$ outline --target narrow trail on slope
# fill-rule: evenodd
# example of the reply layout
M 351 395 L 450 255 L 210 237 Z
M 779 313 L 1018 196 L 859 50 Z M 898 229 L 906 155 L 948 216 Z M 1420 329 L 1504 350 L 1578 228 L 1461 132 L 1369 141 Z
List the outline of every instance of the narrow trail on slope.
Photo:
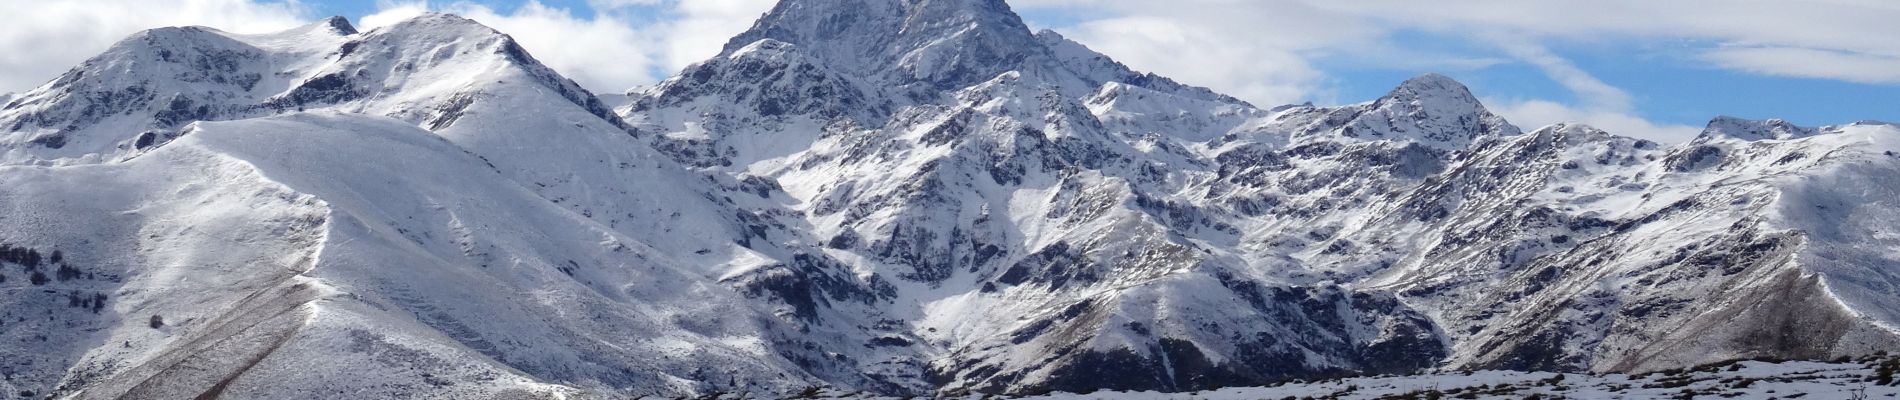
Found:
M 220 398 L 229 385 L 258 364 L 295 336 L 296 330 L 290 330 L 278 335 L 277 340 L 273 341 L 269 347 L 256 354 L 242 365 L 235 371 L 204 392 L 194 398 L 198 400 L 208 400 Z
M 92 390 L 80 394 L 78 398 L 142 399 L 147 398 L 218 398 L 230 384 L 290 340 L 300 331 L 310 311 L 306 306 L 320 297 L 318 288 L 311 282 L 300 282 L 293 276 L 247 297 L 187 341 L 129 371 L 119 374 L 118 382 L 106 382 Z M 119 386 L 130 386 L 120 390 L 114 390 Z

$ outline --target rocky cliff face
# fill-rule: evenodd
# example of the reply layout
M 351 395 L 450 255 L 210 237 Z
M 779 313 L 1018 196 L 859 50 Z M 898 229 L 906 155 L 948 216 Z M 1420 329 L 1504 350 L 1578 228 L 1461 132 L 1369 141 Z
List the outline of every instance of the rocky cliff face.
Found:
M 786 0 L 717 56 L 638 94 L 617 111 L 537 61 L 505 35 L 456 16 L 432 15 L 363 33 L 336 19 L 274 35 L 235 35 L 197 27 L 143 32 L 45 86 L 6 101 L 0 116 L 0 182 L 17 189 L 0 195 L 0 287 L 19 295 L 0 305 L 0 358 L 14 359 L 2 389 L 87 397 L 351 393 L 419 397 L 789 393 L 809 385 L 897 395 L 1115 390 L 1193 390 L 1313 377 L 1475 368 L 1569 371 L 1638 371 L 1749 357 L 1817 358 L 1895 349 L 1889 266 L 1899 128 L 1877 122 L 1818 128 L 1719 117 L 1693 142 L 1666 146 L 1571 124 L 1524 131 L 1488 111 L 1466 87 L 1442 75 L 1417 76 L 1372 103 L 1264 108 L 1128 68 L 1053 32 L 1031 33 L 1001 0 Z

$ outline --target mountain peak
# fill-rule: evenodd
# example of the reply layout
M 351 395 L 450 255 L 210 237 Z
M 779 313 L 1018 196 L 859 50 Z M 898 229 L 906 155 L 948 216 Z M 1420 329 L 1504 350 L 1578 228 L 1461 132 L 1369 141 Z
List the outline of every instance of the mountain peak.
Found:
M 794 53 L 797 47 L 796 45 L 773 39 L 763 39 L 742 47 L 736 50 L 729 52 L 726 57 L 732 59 L 763 56 L 768 57 L 783 57 L 788 56 L 788 53 Z
M 1553 135 L 1567 139 L 1572 144 L 1614 137 L 1611 133 L 1587 124 L 1579 123 L 1558 123 L 1535 130 L 1532 134 L 1537 135 Z
M 243 34 L 221 33 L 222 34 L 258 47 L 276 50 L 329 51 L 348 37 L 354 36 L 360 33 L 346 18 L 333 16 L 294 28 L 277 32 L 254 34 Z
M 331 16 L 320 21 L 316 24 L 327 28 L 337 33 L 344 35 L 352 35 L 360 32 L 349 22 L 347 18 L 340 16 Z
M 360 33 L 346 18 L 339 16 L 332 16 L 300 26 L 282 31 L 256 34 L 225 34 L 229 36 L 253 38 L 303 38 L 315 36 L 341 37 L 355 35 Z
M 1024 22 L 1001 0 L 783 0 L 750 29 L 729 41 L 722 55 L 728 55 L 762 39 L 773 39 L 794 45 L 835 68 L 869 76 L 880 76 L 892 84 L 904 85 L 921 82 L 940 89 L 954 89 L 985 81 L 1005 71 L 1014 69 L 1041 47 Z
M 476 21 L 455 14 L 431 12 L 425 12 L 383 29 L 395 30 L 425 28 L 430 27 L 463 28 L 470 28 L 477 27 L 497 34 L 501 33 Z
M 1344 127 L 1342 133 L 1351 137 L 1413 140 L 1447 150 L 1461 149 L 1480 136 L 1510 136 L 1522 133 L 1519 129 L 1486 109 L 1467 87 L 1451 78 L 1440 74 L 1424 74 L 1405 81 L 1383 97 L 1371 103 L 1358 106 L 1353 124 Z
M 1438 73 L 1427 73 L 1406 80 L 1386 95 L 1386 99 L 1418 100 L 1425 99 L 1441 99 L 1461 103 L 1475 104 L 1479 103 L 1468 87 L 1452 78 Z
M 499 53 L 516 63 L 538 67 L 540 63 L 527 54 L 511 36 L 473 20 L 454 14 L 429 12 L 386 27 L 379 28 L 367 36 L 373 36 L 391 46 L 424 49 L 452 43 L 468 42 L 480 46 L 492 46 Z
M 1786 140 L 1812 136 L 1818 133 L 1816 129 L 1798 126 L 1788 121 L 1777 119 L 1756 120 L 1727 116 L 1718 116 L 1710 121 L 1704 131 L 1695 141 L 1704 142 L 1720 137 L 1732 138 L 1749 141 L 1766 140 Z

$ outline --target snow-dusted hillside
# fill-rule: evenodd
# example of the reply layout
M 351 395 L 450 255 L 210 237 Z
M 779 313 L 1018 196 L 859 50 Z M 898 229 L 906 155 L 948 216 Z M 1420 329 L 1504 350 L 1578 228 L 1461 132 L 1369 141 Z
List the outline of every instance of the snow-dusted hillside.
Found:
M 1110 391 L 1041 394 L 1020 397 L 1026 399 L 1164 400 L 1169 399 L 1247 400 L 1260 399 L 1331 399 L 1356 400 L 1403 399 L 1653 399 L 1720 398 L 1757 400 L 1772 399 L 1870 399 L 1900 396 L 1900 386 L 1895 385 L 1894 375 L 1900 368 L 1900 358 L 1869 357 L 1856 360 L 1837 360 L 1829 362 L 1750 360 L 1636 374 L 1609 374 L 1599 375 L 1504 371 L 1478 371 L 1305 380 L 1258 386 L 1178 393 Z M 810 388 L 793 394 L 763 393 L 726 393 L 722 398 L 884 399 L 892 397 L 828 388 Z
M 0 394 L 27 397 L 598 397 L 795 392 L 808 386 L 887 395 L 1202 390 L 1300 379 L 1476 369 L 1571 372 L 1582 389 L 1632 384 L 1615 375 L 1758 357 L 1815 360 L 1900 349 L 1900 298 L 1891 287 L 1900 210 L 1900 126 L 1871 122 L 1815 128 L 1720 117 L 1692 142 L 1666 146 L 1574 124 L 1522 130 L 1487 110 L 1466 87 L 1444 75 L 1417 76 L 1367 104 L 1263 108 L 1129 68 L 1053 32 L 1031 32 L 1001 0 L 785 0 L 715 57 L 623 99 L 618 110 L 540 63 L 506 35 L 457 16 L 430 15 L 361 33 L 339 18 L 272 35 L 237 35 L 206 28 L 163 28 L 135 35 L 50 83 L 0 104 Z M 1333 394 L 1324 384 L 1221 392 L 1242 397 Z M 1463 374 L 1339 382 L 1398 390 Z M 1481 377 L 1520 386 L 1552 374 L 1498 371 Z
M 5 285 L 14 296 L 6 313 L 17 318 L 53 313 L 71 296 L 76 321 L 9 322 L 8 374 L 5 391 L 109 396 L 244 390 L 255 396 L 314 390 L 402 395 L 555 390 L 549 382 L 649 393 L 693 393 L 720 381 L 789 386 L 813 380 L 760 341 L 785 329 L 769 322 L 775 306 L 757 306 L 718 281 L 730 264 L 765 258 L 738 244 L 772 217 L 749 214 L 730 198 L 741 184 L 689 172 L 649 148 L 587 93 L 535 62 L 503 35 L 455 16 L 433 15 L 332 41 L 338 48 L 304 61 L 314 77 L 267 99 L 296 99 L 299 109 L 249 108 L 229 122 L 187 123 L 143 146 L 89 148 L 98 151 L 57 160 L 19 156 L 29 165 L 2 167 L 8 180 L 6 243 L 47 253 L 59 249 L 62 260 L 37 262 Z M 228 39 L 284 38 L 336 26 L 335 20 L 283 34 Z M 63 103 L 20 102 L 16 110 L 68 110 Z M 126 109 L 113 119 L 150 122 L 152 115 Z M 8 154 L 60 154 L 52 148 L 28 146 Z M 28 274 L 58 269 L 56 282 L 39 282 Z M 53 131 L 74 138 L 114 130 Z M 61 99 L 57 82 L 34 93 Z M 303 209 L 272 206 L 271 199 L 302 202 Z M 205 29 L 176 30 L 207 37 L 226 35 Z M 302 366 L 320 358 L 329 372 Z M 270 384 L 246 388 L 239 376 Z M 148 317 L 165 319 L 162 328 L 148 328 Z M 68 265 L 88 278 L 66 278 Z
M 1823 357 L 1893 348 L 1889 301 L 1867 301 L 1887 267 L 1879 256 L 1859 256 L 1837 271 L 1821 262 L 1841 251 L 1812 252 L 1814 229 L 1775 222 L 1823 220 L 1810 214 L 1786 219 L 1791 181 L 1836 176 L 1851 164 L 1853 179 L 1882 179 L 1895 160 L 1884 157 L 1894 126 L 1873 123 L 1817 129 L 1721 117 L 1710 125 L 1710 138 L 1674 147 L 1616 136 L 1583 126 L 1554 126 L 1526 134 L 1490 112 L 1461 84 L 1438 74 L 1410 79 L 1376 102 L 1339 107 L 1294 106 L 1265 109 L 1133 72 L 1052 33 L 1031 34 L 996 2 L 787 2 L 727 46 L 727 52 L 637 96 L 621 114 L 654 137 L 655 146 L 702 171 L 774 179 L 834 255 L 862 274 L 899 278 L 893 308 L 907 310 L 939 391 L 1020 392 L 1125 388 L 1184 390 L 1304 376 L 1476 367 L 1579 371 L 1645 370 L 1756 356 Z M 921 73 L 905 61 L 928 58 L 959 74 Z M 1883 249 L 1877 234 L 1835 239 Z M 947 94 L 915 95 L 917 87 L 948 89 Z M 1892 187 L 1886 182 L 1860 182 L 1850 188 Z
M 564 390 L 540 382 L 585 382 L 651 392 L 695 391 L 692 382 L 670 378 L 675 372 L 720 365 L 700 374 L 805 382 L 759 343 L 734 338 L 763 336 L 770 329 L 742 297 L 635 239 L 542 198 L 449 141 L 395 120 L 339 114 L 294 114 L 255 120 L 194 124 L 179 141 L 121 164 L 8 170 L 7 209 L 38 224 L 9 224 L 12 243 L 64 252 L 60 265 L 86 277 L 29 285 L 25 279 L 11 280 L 9 314 L 38 318 L 44 308 L 57 319 L 12 325 L 9 334 L 51 338 L 46 344 L 9 348 L 8 354 L 42 354 L 54 359 L 13 366 L 16 389 L 59 387 L 58 394 L 83 389 L 85 397 L 174 397 L 216 392 L 246 398 L 291 393 L 352 393 L 404 397 L 420 394 L 467 395 L 488 392 Z M 69 292 L 104 293 L 103 310 L 60 307 Z M 147 327 L 153 315 L 164 320 L 162 328 Z

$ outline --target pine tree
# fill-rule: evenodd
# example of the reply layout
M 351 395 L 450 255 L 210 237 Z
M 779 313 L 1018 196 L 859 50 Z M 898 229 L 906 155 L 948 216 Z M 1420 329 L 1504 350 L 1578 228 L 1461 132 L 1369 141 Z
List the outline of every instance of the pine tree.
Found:
M 107 294 L 101 293 L 95 293 L 93 298 L 91 311 L 95 314 L 99 314 L 104 307 L 108 298 Z

